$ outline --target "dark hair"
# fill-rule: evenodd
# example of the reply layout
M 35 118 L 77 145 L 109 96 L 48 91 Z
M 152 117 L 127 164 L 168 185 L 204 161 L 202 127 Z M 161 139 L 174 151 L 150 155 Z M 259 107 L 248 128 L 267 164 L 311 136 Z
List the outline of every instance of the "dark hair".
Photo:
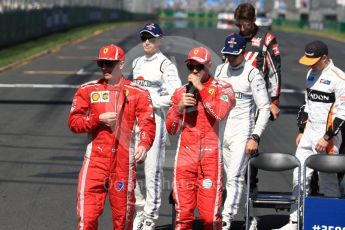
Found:
M 234 16 L 236 20 L 253 20 L 255 17 L 255 9 L 253 5 L 249 3 L 242 3 L 236 8 Z

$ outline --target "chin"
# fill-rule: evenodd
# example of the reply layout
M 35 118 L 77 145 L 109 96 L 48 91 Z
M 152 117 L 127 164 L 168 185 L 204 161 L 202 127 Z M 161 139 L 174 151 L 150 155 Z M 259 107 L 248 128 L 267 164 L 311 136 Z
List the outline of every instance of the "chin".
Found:
M 105 74 L 103 75 L 106 80 L 108 80 L 112 78 L 112 75 L 110 74 Z
M 152 49 L 144 49 L 145 53 L 149 55 L 151 55 L 153 53 Z

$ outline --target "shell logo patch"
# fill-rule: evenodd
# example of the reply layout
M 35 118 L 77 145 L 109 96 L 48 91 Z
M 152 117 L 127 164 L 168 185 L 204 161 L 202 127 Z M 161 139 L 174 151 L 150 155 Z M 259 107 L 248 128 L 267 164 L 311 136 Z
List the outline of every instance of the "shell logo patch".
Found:
M 124 93 L 126 97 L 129 95 L 129 90 L 125 90 Z
M 110 102 L 109 101 L 109 91 L 99 91 L 95 92 L 91 92 L 91 103 Z
M 107 54 L 108 52 L 108 48 L 104 48 L 103 51 L 104 54 Z
M 193 53 L 195 54 L 193 55 L 197 55 L 199 51 L 197 48 L 196 51 L 195 49 Z
M 94 92 L 91 94 L 91 98 L 92 102 L 97 102 L 100 98 L 100 96 L 98 92 Z
M 215 89 L 212 88 L 208 90 L 208 92 L 210 95 L 214 95 L 213 94 L 215 90 Z

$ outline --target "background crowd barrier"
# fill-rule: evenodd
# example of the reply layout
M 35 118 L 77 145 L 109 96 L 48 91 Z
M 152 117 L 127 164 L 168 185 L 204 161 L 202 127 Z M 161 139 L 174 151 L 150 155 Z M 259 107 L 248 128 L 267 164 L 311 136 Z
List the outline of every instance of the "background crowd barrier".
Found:
M 75 27 L 94 23 L 118 21 L 145 20 L 153 19 L 157 16 L 151 14 L 133 13 L 117 9 L 107 9 L 91 7 L 54 7 L 56 8 L 47 9 L 24 11 L 21 10 L 11 11 L 0 14 L 0 48 L 8 47 L 8 46 L 33 39 L 56 32 L 63 31 Z

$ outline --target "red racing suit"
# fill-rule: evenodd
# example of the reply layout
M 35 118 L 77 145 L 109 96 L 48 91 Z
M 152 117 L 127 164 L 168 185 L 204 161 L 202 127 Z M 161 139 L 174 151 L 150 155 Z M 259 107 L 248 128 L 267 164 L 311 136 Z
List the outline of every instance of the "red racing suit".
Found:
M 214 80 L 211 76 L 208 81 L 203 84 L 204 88 L 199 93 L 200 97 L 195 108 L 197 108 L 194 114 L 178 113 L 178 105 L 181 99 L 182 94 L 186 92 L 186 86 L 182 87 L 175 91 L 171 99 L 171 106 L 167 114 L 166 125 L 169 134 L 174 135 L 181 129 L 181 132 L 175 161 L 173 181 L 173 194 L 176 210 L 176 229 L 192 229 L 192 225 L 194 218 L 194 210 L 197 206 L 204 229 L 221 229 L 221 217 L 220 208 L 222 200 L 223 180 L 223 164 L 221 150 L 223 131 L 219 129 L 219 123 L 227 116 L 229 112 L 235 105 L 235 96 L 231 85 L 222 81 Z
M 109 197 L 112 210 L 113 224 L 113 229 L 132 229 L 132 225 L 134 212 L 134 192 L 136 181 L 136 166 L 133 152 L 129 152 L 134 124 L 137 121 L 140 128 L 140 135 L 141 139 L 139 145 L 143 146 L 148 150 L 152 145 L 155 135 L 155 127 L 154 114 L 150 97 L 148 91 L 133 85 L 131 82 L 122 78 L 119 84 L 116 86 L 108 84 L 105 79 L 96 80 L 80 86 L 75 95 L 68 120 L 68 124 L 71 130 L 76 133 L 89 133 L 91 140 L 87 147 L 82 168 L 79 174 L 77 201 L 78 229 L 82 230 L 87 229 L 98 229 L 98 218 L 102 213 L 107 193 L 109 193 Z M 106 112 L 117 112 L 117 118 L 113 127 L 111 127 L 101 124 L 99 120 L 99 115 Z

